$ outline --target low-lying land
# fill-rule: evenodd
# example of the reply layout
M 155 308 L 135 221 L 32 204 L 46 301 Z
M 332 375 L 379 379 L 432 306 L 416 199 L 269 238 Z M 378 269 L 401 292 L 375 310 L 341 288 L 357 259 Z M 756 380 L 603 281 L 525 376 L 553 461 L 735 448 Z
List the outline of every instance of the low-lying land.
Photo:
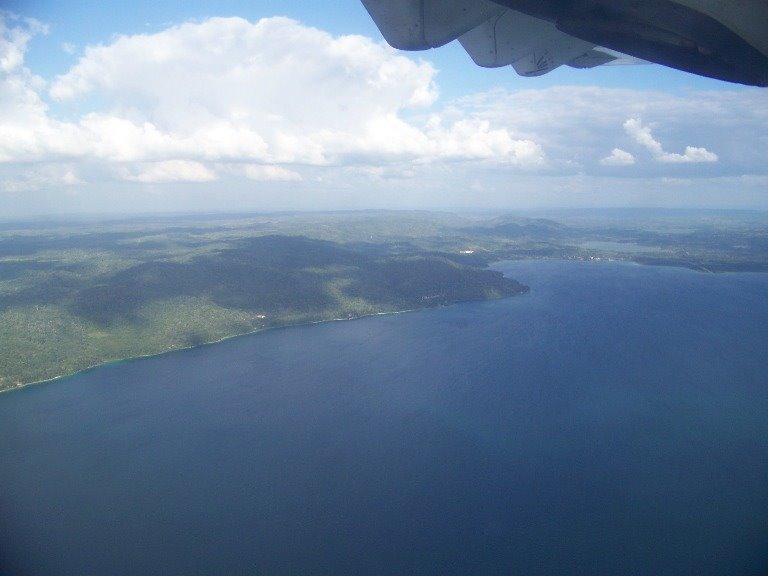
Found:
M 0 391 L 78 371 L 111 360 L 165 352 L 271 327 L 446 305 L 463 301 L 497 298 L 523 293 L 527 287 L 486 268 L 494 260 L 530 258 L 589 259 L 620 259 L 650 264 L 683 266 L 704 271 L 747 270 L 768 271 L 768 217 L 764 214 L 657 215 L 640 220 L 613 215 L 534 218 L 418 212 L 359 212 L 351 213 L 184 216 L 105 221 L 73 221 L 0 224 Z

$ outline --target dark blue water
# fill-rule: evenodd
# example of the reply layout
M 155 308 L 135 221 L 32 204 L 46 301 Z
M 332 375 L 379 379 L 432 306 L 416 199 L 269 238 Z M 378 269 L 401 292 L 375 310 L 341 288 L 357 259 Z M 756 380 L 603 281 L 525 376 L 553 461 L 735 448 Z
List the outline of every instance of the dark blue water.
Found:
M 0 396 L 0 561 L 3 575 L 291 574 L 764 575 L 768 568 L 768 274 L 706 275 L 678 269 L 611 264 L 531 262 L 500 267 L 532 288 L 527 296 L 408 314 L 272 331 L 166 356 L 110 365 L 64 380 Z

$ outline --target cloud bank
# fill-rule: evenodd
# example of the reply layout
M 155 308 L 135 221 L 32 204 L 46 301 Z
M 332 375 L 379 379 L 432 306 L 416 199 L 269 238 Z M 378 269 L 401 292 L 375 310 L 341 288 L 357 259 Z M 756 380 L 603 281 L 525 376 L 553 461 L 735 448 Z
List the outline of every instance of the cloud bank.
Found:
M 25 66 L 25 54 L 34 37 L 48 31 L 42 23 L 0 12 L 0 192 L 16 194 L 56 190 L 92 190 L 92 194 L 186 185 L 223 197 L 230 190 L 275 190 L 275 198 L 284 198 L 289 189 L 361 206 L 363 196 L 375 203 L 387 195 L 437 205 L 472 204 L 481 194 L 488 203 L 514 202 L 544 195 L 569 203 L 589 181 L 600 190 L 616 184 L 617 175 L 640 182 L 743 177 L 752 183 L 768 175 L 765 159 L 768 155 L 768 92 L 748 89 L 676 95 L 656 91 L 565 86 L 537 89 L 510 75 L 523 89 L 500 88 L 446 102 L 440 100 L 437 69 L 428 62 L 362 36 L 335 36 L 286 18 L 265 18 L 254 23 L 241 18 L 215 18 L 172 26 L 155 33 L 115 37 L 102 44 L 84 47 L 78 60 L 59 77 L 44 79 Z
M 487 122 L 464 118 L 448 123 L 432 118 L 420 123 L 403 118 L 408 111 L 428 110 L 439 96 L 434 80 L 436 72 L 430 64 L 398 55 L 392 49 L 360 36 L 336 37 L 279 16 L 252 23 L 240 18 L 217 18 L 174 26 L 156 34 L 119 37 L 109 44 L 89 47 L 77 64 L 50 84 L 46 95 L 41 82 L 22 67 L 24 49 L 34 30 L 4 29 L 5 43 L 2 64 L 9 74 L 3 85 L 5 110 L 0 137 L 0 161 L 25 162 L 72 159 L 120 163 L 160 163 L 136 176 L 130 169 L 116 171 L 133 181 L 208 179 L 215 166 L 207 163 L 205 170 L 193 163 L 245 162 L 266 167 L 291 164 L 324 165 L 393 161 L 492 160 L 513 165 L 540 165 L 541 152 L 533 142 L 517 139 L 506 129 L 493 129 Z M 57 120 L 49 113 L 45 98 L 62 103 L 97 101 L 106 103 L 73 119 Z M 286 171 L 250 168 L 245 175 L 271 178 L 285 176 Z

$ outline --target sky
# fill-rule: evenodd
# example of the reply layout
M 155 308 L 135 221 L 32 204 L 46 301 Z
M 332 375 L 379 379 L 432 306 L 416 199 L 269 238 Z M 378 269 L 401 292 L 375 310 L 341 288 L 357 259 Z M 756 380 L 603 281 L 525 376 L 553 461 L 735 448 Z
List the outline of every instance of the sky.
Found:
M 768 90 L 725 83 L 653 65 L 605 66 L 589 70 L 560 69 L 539 78 L 521 78 L 510 68 L 488 70 L 476 67 L 457 42 L 427 52 L 400 52 L 387 46 L 359 0 L 305 1 L 136 2 L 47 0 L 6 0 L 0 13 L 0 220 L 61 214 L 362 209 L 534 210 L 553 208 L 630 207 L 768 209 Z

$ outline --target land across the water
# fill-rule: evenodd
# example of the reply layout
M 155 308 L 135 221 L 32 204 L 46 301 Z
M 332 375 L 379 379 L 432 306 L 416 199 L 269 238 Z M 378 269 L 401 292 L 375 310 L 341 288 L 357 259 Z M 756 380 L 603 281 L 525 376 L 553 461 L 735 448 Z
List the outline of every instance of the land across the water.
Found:
M 768 213 L 644 212 L 563 213 L 537 218 L 491 214 L 369 211 L 334 213 L 284 213 L 237 215 L 183 215 L 105 220 L 90 219 L 0 223 L 0 391 L 69 374 L 110 361 L 177 350 L 267 328 L 358 317 L 518 295 L 527 292 L 527 286 L 487 267 L 493 261 L 530 259 L 625 260 L 645 264 L 681 266 L 707 272 L 738 271 L 768 271 Z

